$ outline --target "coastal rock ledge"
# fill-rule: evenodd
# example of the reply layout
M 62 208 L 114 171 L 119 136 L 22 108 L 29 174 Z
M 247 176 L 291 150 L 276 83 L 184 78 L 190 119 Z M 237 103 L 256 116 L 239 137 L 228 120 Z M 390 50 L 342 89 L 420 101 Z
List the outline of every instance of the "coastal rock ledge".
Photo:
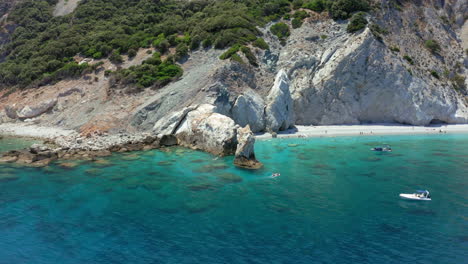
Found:
M 216 107 L 209 104 L 203 104 L 196 106 L 191 106 L 169 115 L 169 118 L 162 119 L 155 124 L 153 131 L 159 138 L 167 137 L 171 136 L 176 138 L 178 145 L 211 153 L 215 155 L 224 156 L 236 154 L 235 165 L 246 168 L 255 169 L 261 168 L 262 164 L 255 159 L 254 148 L 255 139 L 249 125 L 243 128 L 238 125 L 229 117 L 216 112 Z

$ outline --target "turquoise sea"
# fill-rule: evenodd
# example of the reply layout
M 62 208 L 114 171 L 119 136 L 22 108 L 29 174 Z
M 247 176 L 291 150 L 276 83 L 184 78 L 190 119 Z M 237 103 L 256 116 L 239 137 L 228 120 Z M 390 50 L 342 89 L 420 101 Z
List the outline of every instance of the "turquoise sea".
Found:
M 128 264 L 151 263 L 432 263 L 468 263 L 468 135 L 427 135 L 421 136 L 348 137 L 295 139 L 279 139 L 256 142 L 256 155 L 266 166 L 257 172 L 232 167 L 232 157 L 218 158 L 208 154 L 181 148 L 114 155 L 96 162 L 58 163 L 46 168 L 34 168 L 0 165 L 0 264 L 36 263 L 41 264 L 123 263 Z M 400 200 L 398 194 L 412 192 L 416 189 L 429 189 L 433 200 L 429 202 L 412 202 Z M 395 150 L 391 153 L 373 153 L 369 148 L 385 143 L 390 144 Z M 281 172 L 281 177 L 271 178 L 271 173 Z

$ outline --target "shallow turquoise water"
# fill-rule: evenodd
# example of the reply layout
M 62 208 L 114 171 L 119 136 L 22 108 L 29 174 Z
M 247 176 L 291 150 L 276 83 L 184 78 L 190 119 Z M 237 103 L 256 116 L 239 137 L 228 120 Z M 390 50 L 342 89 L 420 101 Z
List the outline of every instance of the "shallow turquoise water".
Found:
M 44 169 L 1 166 L 0 171 L 0 263 L 272 263 L 468 263 L 468 135 L 432 135 L 426 136 L 350 137 L 276 140 L 256 142 L 257 157 L 265 164 L 264 169 L 256 171 L 241 170 L 232 166 L 232 158 L 217 159 L 209 154 L 177 148 L 166 151 L 154 151 L 115 155 L 98 163 L 83 162 L 72 168 L 58 164 Z M 397 194 L 423 188 L 431 190 L 432 202 L 409 202 L 400 200 Z M 384 143 L 391 144 L 395 151 L 391 153 L 374 153 L 369 148 Z M 270 178 L 272 172 L 281 172 L 280 178 Z
M 16 150 L 25 148 L 29 147 L 33 144 L 36 143 L 40 143 L 40 141 L 32 139 L 17 138 L 5 137 L 0 137 L 0 153 L 12 150 Z

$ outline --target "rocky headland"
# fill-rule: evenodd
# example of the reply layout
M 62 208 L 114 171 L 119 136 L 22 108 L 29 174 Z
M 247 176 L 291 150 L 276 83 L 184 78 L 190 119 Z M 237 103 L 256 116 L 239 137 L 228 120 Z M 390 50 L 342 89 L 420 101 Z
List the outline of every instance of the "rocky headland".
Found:
M 107 59 L 91 59 L 80 56 L 73 57 L 78 62 L 86 60 L 100 65 L 80 78 L 64 80 L 26 90 L 0 90 L 0 121 L 2 125 L 56 128 L 69 132 L 47 137 L 51 145 L 48 149 L 35 147 L 24 152 L 12 152 L 5 154 L 3 160 L 41 164 L 57 158 L 91 158 L 114 151 L 126 151 L 156 148 L 163 146 L 178 145 L 209 152 L 218 155 L 235 155 L 238 166 L 255 168 L 260 166 L 253 151 L 254 138 L 252 133 L 275 133 L 288 130 L 295 126 L 352 125 L 375 123 L 392 123 L 419 126 L 438 124 L 468 124 L 467 69 L 468 65 L 467 46 L 462 37 L 467 34 L 466 17 L 468 6 L 466 1 L 449 1 L 401 1 L 401 8 L 391 8 L 391 1 L 379 1 L 379 11 L 365 15 L 368 23 L 363 29 L 351 33 L 347 31 L 348 20 L 334 20 L 325 14 L 307 10 L 308 16 L 300 27 L 293 29 L 284 42 L 270 32 L 273 22 L 260 29 L 269 49 L 250 46 L 258 65 L 250 65 L 245 54 L 238 54 L 242 61 L 218 59 L 225 50 L 199 48 L 177 62 L 184 71 L 183 76 L 163 87 L 152 87 L 137 91 L 132 87 L 119 87 L 107 72 L 139 65 L 156 50 L 152 47 L 139 49 L 133 58 L 123 55 L 123 63 L 114 63 Z M 436 52 L 427 47 L 427 40 L 436 41 L 440 47 Z M 29 136 L 19 130 L 12 134 Z

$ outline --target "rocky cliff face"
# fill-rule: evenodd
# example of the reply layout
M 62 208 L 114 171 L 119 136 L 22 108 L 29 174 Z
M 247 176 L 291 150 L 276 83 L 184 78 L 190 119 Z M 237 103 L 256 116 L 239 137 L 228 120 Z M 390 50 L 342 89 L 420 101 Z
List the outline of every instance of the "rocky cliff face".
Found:
M 366 29 L 351 34 L 346 31 L 347 21 L 334 21 L 325 15 L 308 11 L 311 15 L 300 28 L 292 30 L 284 46 L 270 33 L 268 24 L 262 31 L 270 49 L 266 50 L 251 47 L 259 62 L 259 67 L 250 66 L 244 56 L 245 63 L 218 59 L 222 51 L 212 49 L 194 51 L 182 65 L 185 74 L 178 80 L 161 89 L 155 90 L 148 89 L 138 94 L 114 91 L 103 71 L 117 67 L 106 60 L 101 69 L 80 79 L 65 81 L 28 92 L 1 93 L 0 105 L 2 109 L 1 120 L 10 122 L 19 119 L 49 125 L 57 125 L 87 133 L 96 130 L 112 132 L 130 131 L 156 131 L 171 134 L 176 133 L 187 114 L 201 104 L 212 105 L 212 114 L 219 114 L 232 120 L 232 125 L 249 126 L 253 132 L 285 130 L 296 124 L 304 125 L 354 124 L 374 122 L 392 122 L 419 125 L 441 122 L 450 123 L 468 123 L 466 76 L 468 64 L 467 54 L 462 46 L 461 36 L 466 33 L 466 16 L 468 9 L 466 1 L 386 1 L 377 1 L 376 11 L 367 16 L 369 23 Z M 119 66 L 124 68 L 137 64 L 150 55 L 141 49 L 135 59 L 127 61 Z M 440 50 L 435 52 L 426 47 L 427 40 L 433 40 L 440 44 Z M 206 125 L 212 125 L 207 118 Z M 232 128 L 230 122 L 226 129 Z

